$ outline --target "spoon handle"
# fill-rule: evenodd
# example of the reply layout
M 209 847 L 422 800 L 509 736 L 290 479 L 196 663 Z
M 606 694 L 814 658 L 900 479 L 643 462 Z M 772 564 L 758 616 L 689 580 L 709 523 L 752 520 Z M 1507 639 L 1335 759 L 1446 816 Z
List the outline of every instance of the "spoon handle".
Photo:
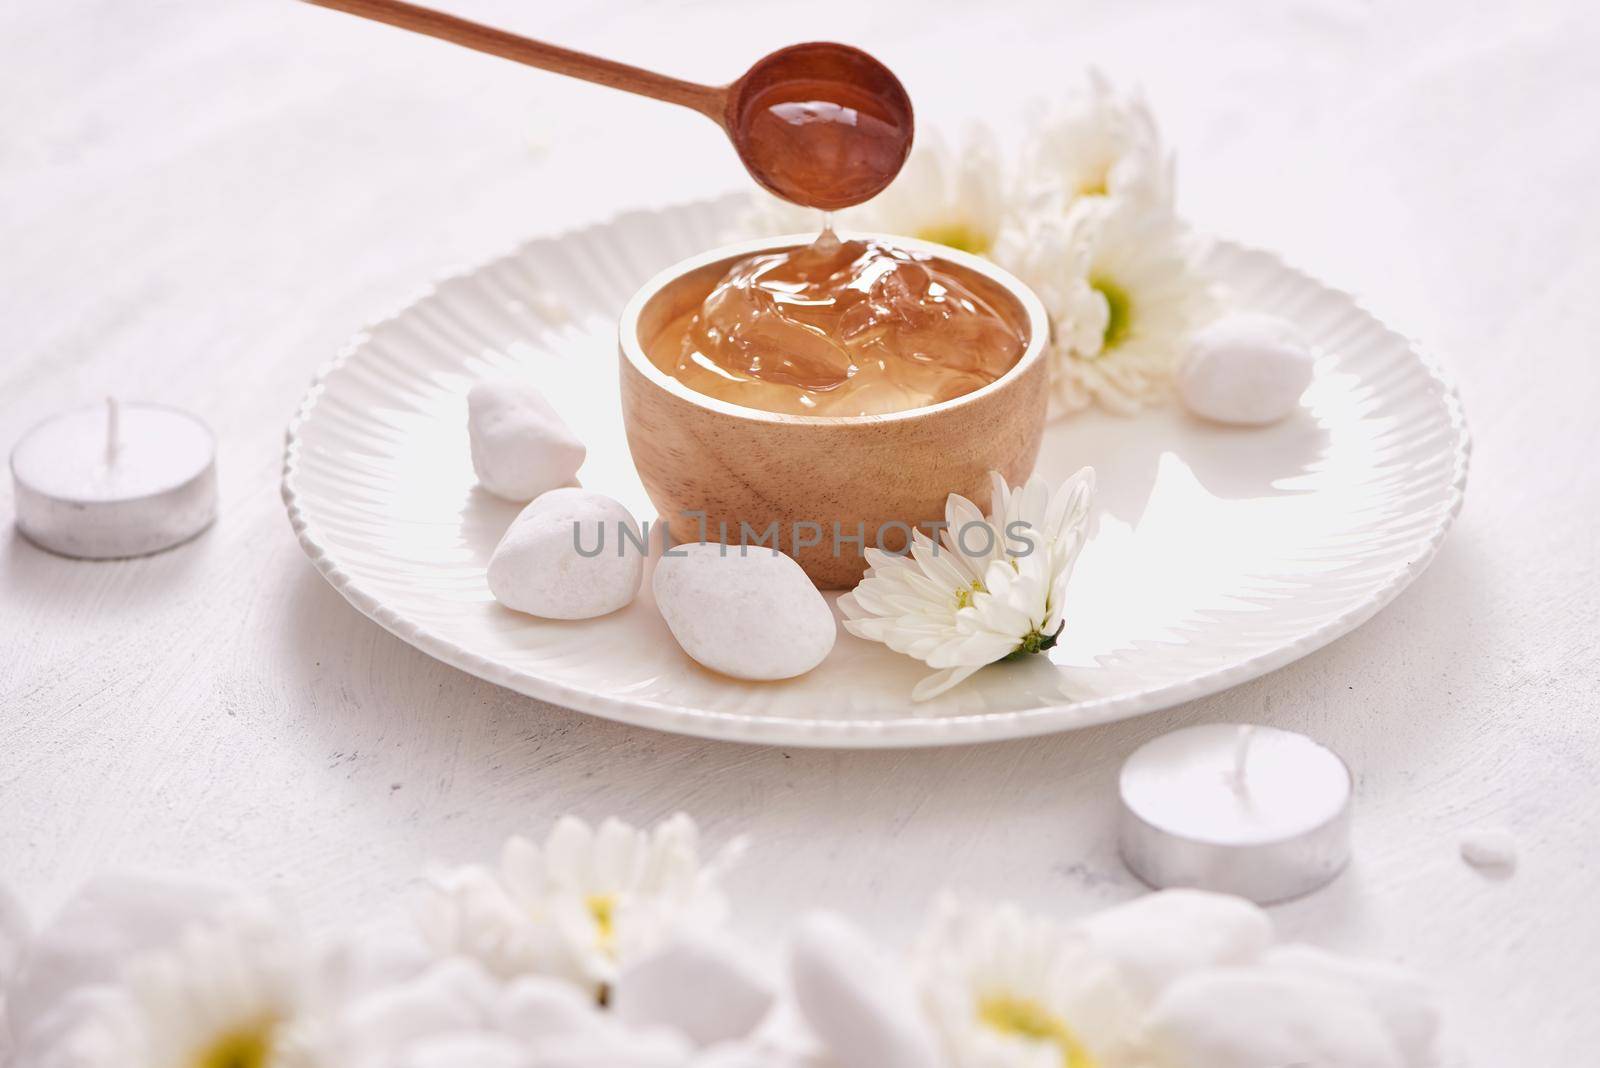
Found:
M 397 0 L 305 0 L 310 3 L 395 26 L 534 67 L 691 108 L 723 125 L 727 89 L 697 84 L 518 35 L 438 11 Z

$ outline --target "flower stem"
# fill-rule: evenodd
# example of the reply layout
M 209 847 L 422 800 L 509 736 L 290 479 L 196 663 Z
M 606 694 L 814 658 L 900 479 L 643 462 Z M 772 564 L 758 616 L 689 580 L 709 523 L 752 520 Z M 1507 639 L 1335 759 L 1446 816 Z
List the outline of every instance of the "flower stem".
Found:
M 1022 640 L 1016 649 L 1000 659 L 1004 662 L 1019 660 L 1029 655 L 1046 651 L 1054 647 L 1060 634 L 1064 628 L 1064 619 L 1053 634 L 1044 635 L 1037 627 L 1030 631 Z

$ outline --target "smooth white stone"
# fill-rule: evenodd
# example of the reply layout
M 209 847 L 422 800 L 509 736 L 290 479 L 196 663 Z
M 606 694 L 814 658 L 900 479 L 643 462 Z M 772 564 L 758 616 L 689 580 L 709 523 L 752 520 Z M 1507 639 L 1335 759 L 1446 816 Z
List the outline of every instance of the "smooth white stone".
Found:
M 791 941 L 791 982 L 795 998 L 807 1023 L 828 1050 L 838 1068 L 925 1068 L 942 1063 L 929 1027 L 920 1010 L 914 990 L 906 974 L 861 931 L 839 915 L 821 912 L 810 914 L 797 923 Z
M 1312 379 L 1314 358 L 1308 343 L 1294 324 L 1269 316 L 1251 313 L 1230 315 L 1200 330 L 1191 340 L 1186 358 L 1179 371 L 1178 388 L 1185 405 L 1196 414 L 1218 422 L 1241 425 L 1265 425 L 1281 420 L 1293 411 Z
M 1441 1021 L 1437 1003 L 1429 985 L 1408 969 L 1386 962 L 1337 955 L 1313 946 L 1293 943 L 1271 948 L 1261 956 L 1261 965 L 1282 974 L 1297 974 L 1340 985 L 1360 993 L 1386 1027 L 1405 1064 L 1414 1066 L 1435 1065 Z
M 1515 838 L 1504 828 L 1475 828 L 1465 834 L 1460 841 L 1460 852 L 1463 860 L 1474 867 L 1499 869 L 1508 872 L 1515 868 L 1517 860 L 1517 847 Z
M 1187 976 L 1175 983 L 1144 1018 L 1144 1032 L 1159 1063 L 1181 1064 L 1188 1068 L 1257 1068 L 1261 1066 L 1317 1065 L 1344 1068 L 1423 1068 L 1422 1063 L 1409 1062 L 1359 989 L 1285 971 L 1255 967 L 1209 969 Z
M 1273 926 L 1265 911 L 1243 898 L 1197 890 L 1175 889 L 1156 892 L 1092 915 L 1077 924 L 1099 956 L 1116 964 L 1143 999 L 1153 999 L 1181 976 L 1202 968 L 1250 963 L 1273 943 Z
M 656 602 L 674 637 L 690 657 L 710 669 L 741 679 L 774 680 L 798 676 L 819 665 L 833 647 L 838 629 L 829 605 L 793 559 L 767 548 L 698 543 L 674 547 L 658 561 L 652 585 Z
M 468 393 L 468 430 L 473 467 L 484 489 L 513 501 L 528 501 L 553 489 L 571 484 L 586 455 L 585 447 L 536 386 L 516 379 L 479 383 Z
M 662 950 L 625 968 L 615 983 L 612 1004 L 618 1019 L 632 1028 L 669 1027 L 678 1030 L 700 1048 L 749 1036 L 769 1011 L 776 996 L 772 985 L 749 950 L 731 938 L 711 932 L 685 932 Z
M 626 606 L 637 593 L 642 580 L 644 553 L 639 547 L 644 540 L 633 517 L 620 503 L 606 496 L 579 488 L 562 488 L 545 493 L 526 506 L 504 534 L 490 561 L 487 576 L 490 591 L 500 603 L 515 610 L 550 619 L 585 619 L 604 615 Z M 623 534 L 631 531 L 631 541 Z

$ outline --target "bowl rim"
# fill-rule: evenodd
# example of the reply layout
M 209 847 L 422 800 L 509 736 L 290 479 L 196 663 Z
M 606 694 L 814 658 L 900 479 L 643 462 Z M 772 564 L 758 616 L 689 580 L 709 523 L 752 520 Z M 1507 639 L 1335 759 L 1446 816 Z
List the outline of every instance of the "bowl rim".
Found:
M 1006 389 L 1042 359 L 1050 338 L 1050 320 L 1038 295 L 1014 274 L 980 256 L 928 241 L 886 233 L 841 228 L 835 231 L 841 240 L 877 240 L 949 263 L 978 274 L 1007 291 L 1020 304 L 1030 333 L 1023 353 L 1004 374 L 982 387 L 947 401 L 888 413 L 846 416 L 804 415 L 771 412 L 714 398 L 692 389 L 656 366 L 645 353 L 638 336 L 638 320 L 647 304 L 678 278 L 722 260 L 797 247 L 816 240 L 814 233 L 794 233 L 750 239 L 714 248 L 678 262 L 655 274 L 636 291 L 620 314 L 618 329 L 619 350 L 634 370 L 661 390 L 699 407 L 727 416 L 753 422 L 789 425 L 866 426 L 904 421 L 962 408 Z

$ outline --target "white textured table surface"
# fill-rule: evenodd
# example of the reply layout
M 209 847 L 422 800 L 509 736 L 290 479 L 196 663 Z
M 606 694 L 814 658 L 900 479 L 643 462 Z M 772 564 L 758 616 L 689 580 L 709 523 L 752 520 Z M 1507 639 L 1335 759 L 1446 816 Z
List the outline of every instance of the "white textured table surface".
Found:
M 718 839 L 749 831 L 755 848 L 732 882 L 743 925 L 756 932 L 813 903 L 845 908 L 890 937 L 908 934 L 928 897 L 943 884 L 1070 914 L 1139 892 L 1115 856 L 1111 822 L 1115 770 L 1134 745 L 1179 723 L 1246 718 L 1307 731 L 1344 754 L 1358 774 L 1357 859 L 1332 888 L 1273 912 L 1290 935 L 1404 961 L 1430 974 L 1443 995 L 1453 1045 L 1481 1065 L 1584 1065 L 1600 1046 L 1600 742 L 1596 515 L 1600 513 L 1600 211 L 1600 20 L 1573 4 L 1494 12 L 1445 3 L 1385 6 L 1330 0 L 1263 7 L 1099 4 L 1015 6 L 979 20 L 968 4 L 851 4 L 800 27 L 753 3 L 535 5 L 459 0 L 460 12 L 706 80 L 731 77 L 765 49 L 808 36 L 842 37 L 874 50 L 904 77 L 927 126 L 1048 92 L 1090 61 L 1146 87 L 1180 160 L 1183 210 L 1201 228 L 1278 250 L 1433 346 L 1459 377 L 1477 445 L 1465 512 L 1432 569 L 1373 623 L 1296 665 L 1217 697 L 1117 726 L 981 749 L 867 753 L 787 751 L 707 743 L 616 726 L 516 696 L 431 661 L 360 616 L 318 577 L 295 544 L 277 494 L 282 427 L 312 372 L 354 329 L 448 267 L 484 258 L 525 236 L 741 185 L 733 157 L 705 120 L 281 0 L 140 4 L 67 0 L 0 10 L 0 447 L 45 413 L 114 393 L 203 410 L 221 433 L 222 516 L 215 529 L 185 549 L 137 562 L 92 565 L 52 558 L 10 534 L 0 540 L 0 874 L 40 913 L 102 866 L 134 863 L 204 870 L 284 888 L 330 923 L 404 883 L 426 860 L 487 857 L 509 831 L 540 831 L 561 811 L 647 822 L 686 808 Z M 1510 827 L 1522 854 L 1514 877 L 1487 878 L 1458 859 L 1461 834 L 1484 824 Z

